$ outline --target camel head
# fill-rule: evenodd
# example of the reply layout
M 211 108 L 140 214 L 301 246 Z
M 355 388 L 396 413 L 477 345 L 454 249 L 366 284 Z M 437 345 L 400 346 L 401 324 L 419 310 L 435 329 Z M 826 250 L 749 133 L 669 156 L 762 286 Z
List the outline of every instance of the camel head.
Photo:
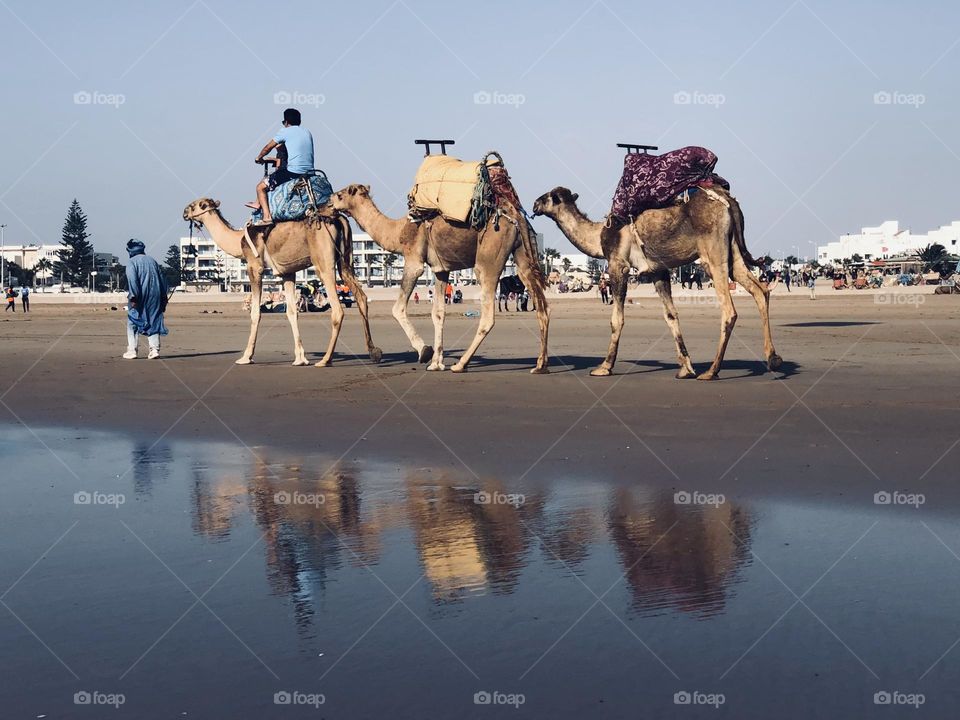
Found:
M 573 210 L 577 207 L 575 204 L 579 196 L 568 189 L 563 187 L 557 187 L 549 192 L 544 194 L 537 199 L 533 206 L 533 216 L 545 215 L 552 218 L 556 217 L 564 206 L 569 210 Z
M 184 209 L 183 216 L 184 220 L 194 222 L 198 224 L 202 224 L 199 218 L 206 213 L 212 210 L 217 210 L 221 203 L 208 198 L 201 198 L 192 202 Z
M 351 212 L 363 198 L 369 199 L 370 188 L 368 185 L 352 184 L 339 191 L 334 192 L 330 199 L 329 204 L 336 210 L 341 211 L 349 215 Z

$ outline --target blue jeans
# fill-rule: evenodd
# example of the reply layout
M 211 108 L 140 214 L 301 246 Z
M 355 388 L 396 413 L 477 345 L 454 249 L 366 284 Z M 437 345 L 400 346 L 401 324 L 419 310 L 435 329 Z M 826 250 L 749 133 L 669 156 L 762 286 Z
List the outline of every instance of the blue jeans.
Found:
M 139 334 L 135 325 L 128 319 L 127 328 L 128 351 L 137 351 L 138 337 Z M 148 336 L 148 342 L 150 349 L 154 349 L 159 350 L 160 346 L 160 334 L 155 334 Z

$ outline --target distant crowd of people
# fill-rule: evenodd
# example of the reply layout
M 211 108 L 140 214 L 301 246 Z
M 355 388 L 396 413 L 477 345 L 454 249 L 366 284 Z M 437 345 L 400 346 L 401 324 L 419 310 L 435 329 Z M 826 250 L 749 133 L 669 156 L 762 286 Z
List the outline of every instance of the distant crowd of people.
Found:
M 21 300 L 23 312 L 29 312 L 30 308 L 30 287 L 24 286 L 18 290 L 12 287 L 5 288 L 4 293 L 6 304 L 5 312 L 16 312 L 16 300 L 19 296 Z

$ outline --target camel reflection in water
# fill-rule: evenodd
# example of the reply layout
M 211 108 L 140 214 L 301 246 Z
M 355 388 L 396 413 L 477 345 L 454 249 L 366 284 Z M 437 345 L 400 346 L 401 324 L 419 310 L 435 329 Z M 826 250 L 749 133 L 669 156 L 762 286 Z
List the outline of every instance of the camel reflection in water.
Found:
M 193 489 L 194 531 L 215 541 L 228 537 L 239 516 L 248 510 L 263 534 L 268 579 L 273 592 L 293 599 L 298 624 L 306 630 L 331 576 L 347 567 L 375 566 L 382 561 L 385 534 L 391 542 L 412 542 L 434 606 L 444 608 L 481 594 L 507 595 L 514 591 L 530 564 L 538 572 L 581 572 L 595 548 L 608 544 L 614 547 L 636 611 L 643 612 L 676 609 L 706 617 L 722 612 L 730 585 L 749 556 L 751 521 L 745 509 L 728 503 L 717 508 L 674 505 L 671 491 L 647 491 L 597 486 L 596 491 L 568 494 L 562 487 L 527 494 L 522 504 L 476 503 L 475 494 L 481 489 L 492 495 L 506 491 L 499 483 L 485 482 L 480 486 L 458 484 L 458 479 L 427 469 L 399 471 L 341 465 L 330 470 L 315 460 L 285 458 L 283 465 L 259 459 L 246 474 L 209 479 L 198 474 Z M 285 491 L 322 496 L 323 503 L 281 503 L 276 495 Z

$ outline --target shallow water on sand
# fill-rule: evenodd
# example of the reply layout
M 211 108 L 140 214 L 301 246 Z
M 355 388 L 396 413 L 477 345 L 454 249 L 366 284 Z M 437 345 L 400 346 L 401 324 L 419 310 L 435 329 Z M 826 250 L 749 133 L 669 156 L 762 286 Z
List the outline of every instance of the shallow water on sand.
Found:
M 201 442 L 131 439 L 123 435 L 6 428 L 0 441 L 2 508 L 0 512 L 0 705 L 3 717 L 350 717 L 693 717 L 786 717 L 945 716 L 956 711 L 960 648 L 960 529 L 954 516 L 906 506 L 864 504 L 846 507 L 759 498 L 696 498 L 713 504 L 677 503 L 673 489 L 646 488 L 632 478 L 568 477 L 538 483 L 313 455 Z M 876 707 L 874 694 L 885 692 L 897 706 Z

